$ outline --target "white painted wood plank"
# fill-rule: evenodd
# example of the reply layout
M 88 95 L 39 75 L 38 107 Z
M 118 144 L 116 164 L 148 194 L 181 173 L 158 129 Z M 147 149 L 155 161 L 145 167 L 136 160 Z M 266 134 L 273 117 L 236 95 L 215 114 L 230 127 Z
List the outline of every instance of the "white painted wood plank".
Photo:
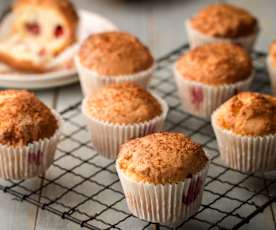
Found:
M 151 1 L 125 1 L 119 0 L 115 1 L 113 0 L 109 1 L 89 0 L 72 0 L 79 8 L 83 8 L 97 13 L 109 19 L 115 23 L 120 29 L 130 32 L 136 35 L 140 38 L 147 44 L 150 42 L 151 36 L 149 32 L 149 20 L 152 8 L 152 4 Z
M 78 102 L 83 98 L 80 87 L 79 83 L 78 83 L 61 89 L 58 93 L 57 108 L 58 111 L 62 111 L 63 110 L 69 106 L 74 104 Z
M 54 95 L 55 90 L 51 89 L 53 90 L 46 90 L 38 91 L 34 91 L 34 92 L 47 106 L 51 107 L 55 106 L 53 105 Z
M 62 219 L 58 216 L 47 212 L 46 211 L 42 212 L 40 210 L 35 230 L 56 230 L 54 229 L 62 230 L 79 230 L 80 228 L 81 227 L 74 223 L 73 223 L 70 221 Z
M 0 201 L 1 205 L 0 210 L 0 220 L 1 230 L 15 230 L 19 229 L 26 230 L 33 230 L 35 226 L 35 219 L 37 211 L 37 208 L 31 204 L 24 202 L 23 203 L 13 200 L 12 196 L 8 194 L 3 194 L 1 191 L 0 197 Z
M 273 221 L 271 212 L 270 208 L 266 208 L 263 213 L 259 214 L 248 223 L 250 224 L 244 225 L 241 229 L 241 230 L 245 230 L 262 229 L 271 230 L 275 230 L 275 226 Z

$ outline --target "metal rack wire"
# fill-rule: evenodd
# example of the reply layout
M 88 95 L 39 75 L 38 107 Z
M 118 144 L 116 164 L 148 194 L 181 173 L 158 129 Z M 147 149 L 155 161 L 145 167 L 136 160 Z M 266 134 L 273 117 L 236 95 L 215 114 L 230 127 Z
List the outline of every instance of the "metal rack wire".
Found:
M 26 201 L 61 217 L 69 220 L 89 229 L 151 229 L 151 223 L 140 220 L 130 214 L 127 208 L 120 184 L 114 166 L 114 162 L 100 157 L 95 151 L 90 143 L 89 139 L 80 110 L 80 102 L 60 112 L 66 122 L 62 139 L 53 165 L 45 175 L 37 179 L 17 181 L 5 180 L 0 180 L 0 189 L 14 196 L 21 201 Z M 166 130 L 176 130 L 185 133 L 204 146 L 211 156 L 212 160 L 206 184 L 202 205 L 197 213 L 177 227 L 177 229 L 199 229 L 237 229 L 244 225 L 257 216 L 266 208 L 276 201 L 275 190 L 276 180 L 264 174 L 247 174 L 225 167 L 220 160 L 215 137 L 209 122 L 183 112 L 176 93 L 176 87 L 172 76 L 171 65 L 175 60 L 189 46 L 185 45 L 159 59 L 154 79 L 151 83 L 151 89 L 160 95 L 168 102 L 170 109 L 166 123 Z M 265 53 L 255 52 L 253 56 L 255 63 L 257 74 L 252 90 L 268 93 L 270 88 L 263 60 Z M 158 229 L 170 229 L 170 227 L 155 225 Z

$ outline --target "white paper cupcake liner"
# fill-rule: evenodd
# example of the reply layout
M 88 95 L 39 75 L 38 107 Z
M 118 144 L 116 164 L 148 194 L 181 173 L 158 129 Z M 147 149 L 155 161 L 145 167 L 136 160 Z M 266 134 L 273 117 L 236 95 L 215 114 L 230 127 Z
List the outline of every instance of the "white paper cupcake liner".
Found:
M 62 120 L 58 113 L 52 110 L 52 111 L 58 122 L 58 128 L 54 134 L 51 138 L 47 138 L 34 142 L 23 147 L 13 147 L 5 145 L 0 145 L 0 177 L 6 179 L 20 180 L 38 176 L 42 174 L 49 168 L 52 163 L 54 159 L 56 149 L 59 139 L 61 132 Z
M 216 86 L 209 85 L 194 81 L 186 79 L 179 74 L 174 66 L 174 74 L 178 88 L 178 92 L 184 111 L 185 111 L 194 115 L 202 118 L 209 119 L 213 111 L 217 108 L 223 103 L 234 95 L 241 91 L 245 91 L 249 89 L 254 77 L 254 72 L 248 79 L 231 84 L 227 84 Z
M 86 105 L 87 101 L 84 98 L 82 105 L 82 113 L 86 116 L 88 130 L 90 134 L 91 140 L 97 152 L 107 158 L 116 159 L 118 154 L 120 145 L 131 139 L 144 136 L 151 133 L 157 132 L 162 130 L 167 115 L 168 109 L 166 102 L 159 97 L 153 94 L 160 104 L 162 110 L 162 114 L 148 121 L 142 123 L 132 124 L 125 125 L 113 124 L 109 122 L 101 121 L 90 116 Z
M 75 64 L 77 68 L 79 75 L 82 91 L 84 95 L 85 96 L 89 96 L 96 92 L 98 89 L 106 85 L 112 84 L 113 83 L 134 82 L 139 83 L 142 87 L 146 88 L 153 74 L 155 67 L 155 65 L 151 66 L 149 69 L 139 72 L 135 74 L 129 75 L 115 76 L 117 77 L 111 76 L 101 76 L 96 72 L 88 69 L 81 64 L 78 56 L 76 56 L 75 59 Z
M 268 55 L 267 60 L 267 65 L 268 71 L 270 78 L 272 90 L 272 93 L 275 97 L 276 95 L 276 67 L 273 67 L 271 63 L 270 57 Z
M 156 223 L 158 223 L 174 225 L 183 221 L 197 212 L 201 205 L 204 186 L 208 171 L 209 161 L 202 170 L 191 178 L 185 179 L 184 181 L 173 184 L 156 185 L 148 183 L 138 182 L 128 177 L 122 172 L 116 163 L 116 167 L 122 186 L 130 212 L 137 217 L 144 220 Z
M 244 136 L 236 134 L 219 126 L 216 121 L 216 111 L 212 116 L 212 125 L 214 129 L 217 140 L 221 158 L 225 164 L 225 165 L 234 169 L 239 170 L 243 172 L 254 172 L 258 171 L 262 172 L 274 170 L 276 169 L 276 134 L 256 137 L 254 136 Z
M 188 19 L 186 22 L 186 28 L 188 36 L 189 43 L 191 48 L 193 48 L 207 43 L 222 42 L 229 42 L 241 45 L 245 49 L 250 52 L 254 47 L 258 34 L 258 29 L 256 33 L 251 35 L 237 38 L 220 38 L 206 35 L 197 30 L 194 29 L 191 25 L 190 21 Z

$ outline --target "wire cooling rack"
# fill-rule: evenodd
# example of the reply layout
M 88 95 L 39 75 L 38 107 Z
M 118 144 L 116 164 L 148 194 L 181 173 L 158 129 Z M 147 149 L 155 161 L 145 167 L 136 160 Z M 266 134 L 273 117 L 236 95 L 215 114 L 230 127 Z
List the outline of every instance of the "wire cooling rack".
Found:
M 26 201 L 57 215 L 64 219 L 67 219 L 89 229 L 149 229 L 153 226 L 157 229 L 170 229 L 170 227 L 156 225 L 137 219 L 129 213 L 120 184 L 114 166 L 114 161 L 106 160 L 97 154 L 90 143 L 89 138 L 80 109 L 80 102 L 60 112 L 66 121 L 63 134 L 54 163 L 48 171 L 45 176 L 35 179 L 18 181 L 0 180 L 0 189 L 15 196 L 18 200 Z M 151 83 L 151 89 L 157 93 L 168 102 L 170 109 L 166 123 L 166 130 L 171 130 L 183 132 L 202 144 L 211 156 L 212 161 L 207 179 L 203 200 L 200 210 L 193 216 L 179 225 L 176 229 L 237 229 L 254 219 L 266 208 L 270 206 L 272 212 L 272 203 L 275 202 L 276 179 L 271 179 L 265 174 L 247 174 L 225 167 L 220 160 L 216 141 L 210 123 L 202 119 L 197 118 L 182 111 L 180 103 L 176 93 L 176 87 L 173 80 L 171 66 L 181 52 L 187 49 L 187 44 L 159 59 L 154 78 Z M 270 92 L 269 83 L 264 64 L 264 53 L 256 52 L 252 55 L 255 62 L 257 76 L 253 86 L 253 90 L 266 93 Z

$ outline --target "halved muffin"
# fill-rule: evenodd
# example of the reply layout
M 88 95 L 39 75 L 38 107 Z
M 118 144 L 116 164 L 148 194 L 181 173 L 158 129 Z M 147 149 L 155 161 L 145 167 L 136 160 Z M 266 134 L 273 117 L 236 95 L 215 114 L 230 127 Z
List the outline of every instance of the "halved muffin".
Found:
M 46 66 L 52 58 L 76 41 L 76 35 L 78 23 L 78 14 L 69 0 L 45 0 L 41 1 L 31 0 L 17 0 L 13 6 L 12 12 L 14 20 L 11 33 L 5 38 L 0 41 L 0 61 L 9 65 L 18 70 L 32 72 L 40 72 L 45 71 Z

